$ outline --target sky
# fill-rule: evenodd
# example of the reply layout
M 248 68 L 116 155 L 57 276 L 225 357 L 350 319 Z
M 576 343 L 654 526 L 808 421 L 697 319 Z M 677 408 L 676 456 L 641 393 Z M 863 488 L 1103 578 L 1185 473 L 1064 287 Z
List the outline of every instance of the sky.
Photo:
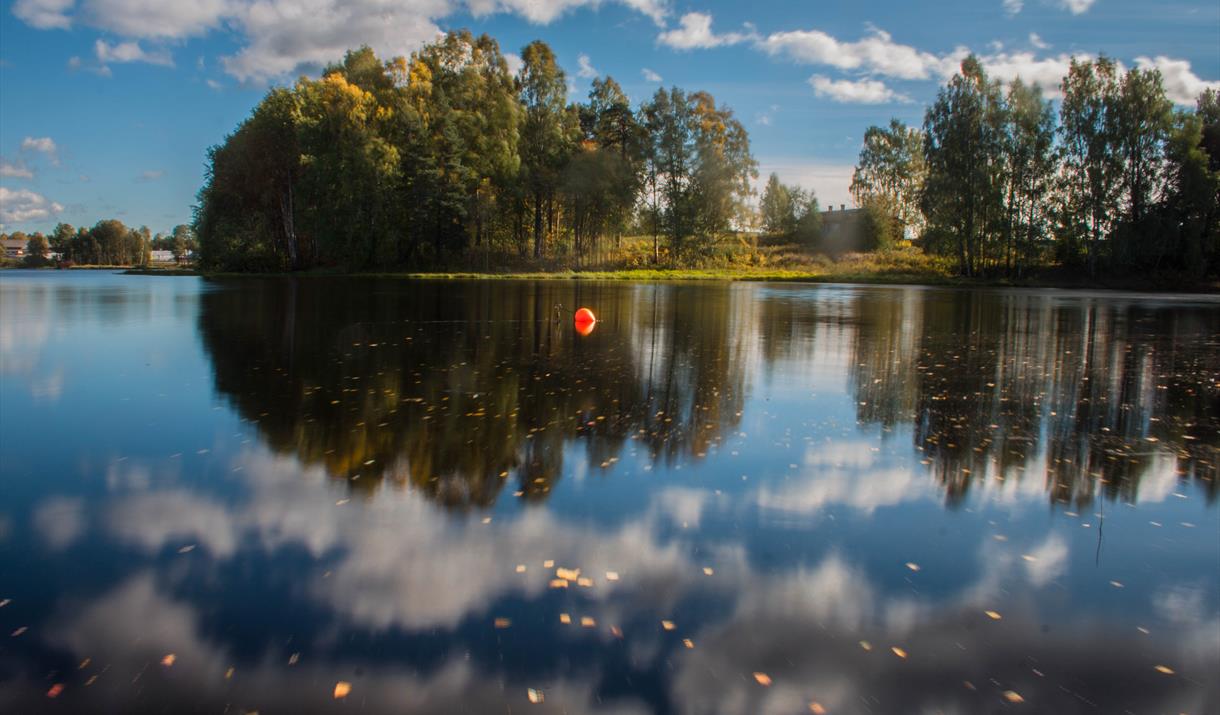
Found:
M 708 91 L 732 109 L 749 131 L 762 182 L 771 173 L 816 191 L 823 205 L 849 203 L 849 179 L 866 127 L 896 118 L 917 126 L 937 90 L 969 51 L 979 55 L 992 76 L 1036 82 L 1052 97 L 1072 56 L 1110 55 L 1126 67 L 1158 67 L 1171 98 L 1185 108 L 1206 87 L 1220 88 L 1220 5 L 1215 0 L 1157 3 L 1140 0 L 951 0 L 924 4 L 895 0 L 823 4 L 804 1 L 642 0 L 0 0 L 0 223 L 5 231 L 47 231 L 60 221 L 86 226 L 109 217 L 162 232 L 188 220 L 203 178 L 208 147 L 221 143 L 269 89 L 341 58 L 346 49 L 368 44 L 384 57 L 409 53 L 446 30 L 466 28 L 496 37 L 505 53 L 515 53 L 535 38 L 551 44 L 570 79 L 571 100 L 584 99 L 595 76 L 611 75 L 638 104 L 663 85 Z

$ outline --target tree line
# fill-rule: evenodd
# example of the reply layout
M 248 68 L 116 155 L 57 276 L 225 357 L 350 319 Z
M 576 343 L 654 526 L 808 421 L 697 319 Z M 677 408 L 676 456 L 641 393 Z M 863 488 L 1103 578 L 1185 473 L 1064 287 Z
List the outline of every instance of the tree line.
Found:
M 523 48 L 515 74 L 494 39 L 460 30 L 410 55 L 382 61 L 367 47 L 351 52 L 316 79 L 301 77 L 294 86 L 272 89 L 233 133 L 209 151 L 206 181 L 199 193 L 195 219 L 202 266 L 223 270 L 296 270 L 327 264 L 352 269 L 395 266 L 428 266 L 490 254 L 583 259 L 598 256 L 627 232 L 652 235 L 652 259 L 698 257 L 714 250 L 718 238 L 738 226 L 749 211 L 750 182 L 757 174 L 746 131 L 731 111 L 706 93 L 664 88 L 636 109 L 613 78 L 595 78 L 586 103 L 569 103 L 567 78 L 550 47 L 538 40 Z
M 49 235 L 38 232 L 29 234 L 19 231 L 6 235 L 0 233 L 0 239 L 22 241 L 25 246 L 25 265 L 37 267 L 53 263 L 87 265 L 144 266 L 150 262 L 150 252 L 154 250 L 170 250 L 177 260 L 195 251 L 197 242 L 193 228 L 185 224 L 178 225 L 168 234 L 158 233 L 154 235 L 147 226 L 132 229 L 116 218 L 97 222 L 94 226 L 76 228 L 66 223 L 59 223 Z
M 1036 86 L 1016 80 L 1005 87 L 987 75 L 977 58 L 970 56 L 927 110 L 921 131 L 898 122 L 868 129 L 850 190 L 859 206 L 876 207 L 919 236 L 925 249 L 954 256 L 962 276 L 1001 275 L 1018 277 L 1032 267 L 1055 264 L 1097 276 L 1102 273 L 1171 272 L 1200 277 L 1220 274 L 1220 93 L 1204 91 L 1193 109 L 1175 111 L 1157 69 L 1123 69 L 1105 55 L 1092 60 L 1073 60 L 1062 83 L 1058 111 Z

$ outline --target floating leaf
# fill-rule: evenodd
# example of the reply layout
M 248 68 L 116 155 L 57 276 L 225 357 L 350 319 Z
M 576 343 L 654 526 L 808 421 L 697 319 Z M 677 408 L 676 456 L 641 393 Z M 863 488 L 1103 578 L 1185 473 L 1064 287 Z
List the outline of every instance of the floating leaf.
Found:
M 594 618 L 589 616 L 582 616 L 581 619 L 581 626 L 587 628 L 592 628 L 596 626 L 596 622 Z
M 569 581 L 577 581 L 580 577 L 580 569 L 569 569 L 560 567 L 556 569 L 555 574 L 557 578 Z
M 621 629 L 617 626 L 611 626 L 610 631 L 613 636 L 617 638 L 622 639 L 623 637 L 623 633 Z
M 683 644 L 686 648 L 690 649 L 694 649 L 694 644 L 691 639 L 687 638 L 688 639 L 683 639 Z
M 586 577 L 581 577 L 577 579 L 578 586 L 589 588 L 593 586 L 593 579 Z
M 904 659 L 908 657 L 907 652 L 903 649 L 894 645 L 890 650 L 898 657 Z
M 567 624 L 571 624 L 571 616 L 567 613 L 561 613 L 559 617 L 561 623 L 566 625 Z
M 56 683 L 51 686 L 46 693 L 47 698 L 57 698 L 63 691 L 65 686 L 61 683 Z
M 1016 692 L 1011 690 L 1007 690 L 1002 695 L 1005 700 L 1011 703 L 1020 703 L 1024 702 L 1024 698 Z
M 229 667 L 226 671 L 224 677 L 227 681 L 232 678 L 235 672 L 235 667 Z
M 922 568 L 916 563 L 912 562 L 908 562 L 904 565 L 913 572 L 919 572 Z
M 543 567 L 549 569 L 554 567 L 554 560 L 545 560 L 543 563 Z
M 569 583 L 567 580 L 560 578 L 556 579 L 552 579 L 549 584 L 550 588 L 555 589 L 564 589 L 568 588 Z
M 668 620 L 662 620 L 661 623 L 662 628 L 667 631 L 673 631 L 676 627 L 672 621 Z
M 711 567 L 705 567 L 702 569 L 704 574 L 708 576 L 712 576 L 714 573 L 714 569 Z
M 342 699 L 348 696 L 352 689 L 351 683 L 346 681 L 340 681 L 335 684 L 333 692 L 333 697 L 336 699 Z
M 1001 620 L 1002 616 L 1001 614 L 993 610 L 988 610 L 984 612 L 990 619 L 995 620 Z
M 11 632 L 11 637 L 18 637 L 28 631 L 28 627 L 22 626 Z
M 526 572 L 527 568 L 525 564 L 518 564 L 515 569 L 517 573 L 522 573 Z
M 1170 675 L 1174 674 L 1176 672 L 1171 668 L 1164 665 L 1156 665 L 1155 670 L 1163 674 Z
M 614 571 L 607 571 L 605 574 L 606 579 L 609 581 L 619 581 L 619 574 Z
M 531 688 L 527 690 L 527 697 L 530 703 L 536 704 L 543 703 L 545 699 L 545 697 L 542 691 Z
M 809 708 L 810 712 L 816 715 L 826 715 L 827 711 L 825 707 L 818 702 L 815 701 L 810 703 Z
M 172 653 L 164 655 L 160 662 L 162 666 L 169 667 L 173 666 L 176 661 L 176 655 Z
M 871 651 L 873 646 L 869 641 L 863 640 L 859 642 L 859 644 L 863 650 L 867 651 Z
M 497 629 L 508 629 L 511 625 L 511 619 L 502 617 L 494 619 L 494 627 Z
M 764 687 L 769 687 L 772 683 L 771 677 L 765 673 L 759 672 L 754 672 L 753 676 L 758 684 Z

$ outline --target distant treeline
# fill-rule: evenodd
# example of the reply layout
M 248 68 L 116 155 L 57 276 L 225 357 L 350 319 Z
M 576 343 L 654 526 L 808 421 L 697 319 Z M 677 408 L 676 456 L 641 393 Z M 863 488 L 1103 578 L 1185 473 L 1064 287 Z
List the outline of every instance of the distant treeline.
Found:
M 537 41 L 523 48 L 515 75 L 494 39 L 455 31 L 406 58 L 380 60 L 368 47 L 348 53 L 343 63 L 326 68 L 320 79 L 301 78 L 293 87 L 272 89 L 237 130 L 209 152 L 207 184 L 200 190 L 195 223 L 202 266 L 225 270 L 291 270 L 325 264 L 353 269 L 428 265 L 493 253 L 523 256 L 578 258 L 598 255 L 609 240 L 629 232 L 654 236 L 652 255 L 688 258 L 708 254 L 718 237 L 749 219 L 748 201 L 756 171 L 745 128 L 708 93 L 663 88 L 636 110 L 613 78 L 595 78 L 587 103 L 569 104 L 567 79 L 549 46 Z
M 868 129 L 850 190 L 858 204 L 896 218 L 895 225 L 912 227 L 926 249 L 955 256 L 961 275 L 1019 275 L 1030 267 L 1052 264 L 1080 269 L 1093 276 L 1149 272 L 1172 273 L 1198 278 L 1220 274 L 1220 96 L 1213 90 L 1204 91 L 1193 110 L 1175 112 L 1156 69 L 1123 71 L 1104 55 L 1092 61 L 1074 61 L 1062 83 L 1058 114 L 1037 88 L 1017 80 L 1005 88 L 987 76 L 978 59 L 969 56 L 928 109 L 921 132 L 895 120 L 888 126 Z
M 24 264 L 38 267 L 52 263 L 88 265 L 139 266 L 148 265 L 151 250 L 169 250 L 177 258 L 185 256 L 196 249 L 195 233 L 190 225 L 178 225 L 168 234 L 158 233 L 154 236 L 148 227 L 130 228 L 117 219 L 100 221 L 90 228 L 84 227 L 76 228 L 66 223 L 59 223 L 49 235 L 38 232 L 28 234 L 18 231 L 8 235 L 0 234 L 0 239 L 21 241 L 25 248 Z

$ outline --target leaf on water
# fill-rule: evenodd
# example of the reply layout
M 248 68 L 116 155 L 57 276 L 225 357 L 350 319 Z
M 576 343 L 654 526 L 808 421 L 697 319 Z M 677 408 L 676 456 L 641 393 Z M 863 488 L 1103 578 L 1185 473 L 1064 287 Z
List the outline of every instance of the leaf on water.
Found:
M 569 569 L 561 567 L 556 569 L 555 574 L 557 578 L 569 581 L 577 581 L 580 577 L 580 569 Z
M 1001 620 L 1003 615 L 993 610 L 986 610 L 985 613 L 990 619 L 995 620 Z
M 1002 695 L 1005 700 L 1011 703 L 1020 703 L 1024 702 L 1024 698 L 1016 692 L 1011 690 L 1007 690 Z
M 56 683 L 51 686 L 46 693 L 47 698 L 57 698 L 63 691 L 65 686 L 61 683 Z
M 612 571 L 607 571 L 605 574 L 606 579 L 609 581 L 619 581 L 619 576 L 618 572 Z
M 490 524 L 492 521 L 492 517 L 488 516 L 489 517 L 485 517 L 481 520 L 483 525 Z
M 497 629 L 508 629 L 511 625 L 511 619 L 502 617 L 500 618 L 494 618 L 494 627 Z
M 1175 672 L 1173 669 L 1167 666 L 1159 664 L 1155 666 L 1155 670 L 1163 674 L 1170 675 L 1174 674 Z
M 543 567 L 549 569 L 554 567 L 554 560 L 548 560 L 550 559 L 543 561 Z
M 578 586 L 589 588 L 593 586 L 593 579 L 586 577 L 578 577 L 577 582 Z
M 903 649 L 894 645 L 891 650 L 897 657 L 901 658 L 906 659 L 908 656 L 907 652 Z
M 293 666 L 298 662 L 300 657 L 300 652 L 291 654 L 288 663 L 289 666 Z
M 683 644 L 686 648 L 690 649 L 694 649 L 694 644 L 692 640 L 688 638 L 683 639 Z
M 1035 562 L 1038 560 L 1037 557 L 1029 554 L 1024 554 L 1020 557 L 1024 560 L 1028 562 Z
M 622 639 L 623 637 L 623 633 L 621 629 L 617 626 L 611 626 L 610 631 L 613 636 L 617 638 Z
M 542 691 L 531 688 L 527 690 L 527 697 L 530 703 L 537 704 L 544 703 L 545 697 Z
M 176 655 L 172 653 L 164 655 L 161 661 L 161 665 L 165 667 L 169 667 L 173 666 L 176 661 Z
M 515 569 L 516 573 L 522 573 L 526 572 L 527 568 L 525 564 L 518 564 Z
M 809 711 L 815 715 L 826 715 L 827 709 L 818 702 L 815 701 L 810 703 L 809 707 Z
M 11 637 L 18 637 L 25 633 L 29 628 L 25 626 L 21 626 L 11 632 Z
M 859 642 L 859 644 L 863 650 L 867 651 L 871 651 L 873 646 L 869 641 L 863 640 Z
M 196 547 L 195 543 L 194 544 L 186 545 L 178 549 L 178 554 L 186 554 L 192 552 Z
M 1112 580 L 1109 582 L 1112 587 L 1119 588 L 1124 588 L 1124 584 L 1120 582 L 1115 580 Z
M 596 622 L 594 618 L 589 616 L 581 617 L 581 626 L 587 628 L 591 628 L 596 627 Z
M 912 562 L 908 562 L 904 565 L 913 572 L 919 572 L 922 568 L 916 563 Z
M 704 574 L 708 576 L 712 576 L 714 573 L 714 569 L 711 567 L 705 567 L 702 569 Z
M 336 699 L 342 699 L 347 697 L 350 693 L 352 689 L 351 683 L 346 681 L 339 681 L 334 685 L 333 696 Z
M 569 583 L 567 580 L 560 578 L 556 579 L 552 579 L 549 584 L 549 587 L 553 589 L 564 589 L 568 588 Z
M 91 662 L 91 658 L 85 657 L 78 666 L 78 669 L 83 669 L 87 667 Z
M 335 502 L 336 506 L 341 506 L 346 504 L 350 502 L 350 499 L 345 498 L 337 501 Z
M 754 672 L 753 676 L 758 684 L 764 687 L 769 687 L 772 683 L 771 677 L 765 673 L 759 672 Z
M 662 620 L 661 623 L 662 628 L 667 631 L 673 631 L 676 627 L 672 621 L 668 620 Z
M 1 600 L 0 601 L 0 608 L 2 608 L 10 604 L 11 603 L 11 599 L 6 598 Z
M 562 624 L 571 624 L 571 618 L 570 614 L 566 613 L 561 613 L 559 617 Z
M 226 680 L 230 680 L 233 676 L 235 672 L 235 667 L 229 667 L 226 671 L 224 677 Z

